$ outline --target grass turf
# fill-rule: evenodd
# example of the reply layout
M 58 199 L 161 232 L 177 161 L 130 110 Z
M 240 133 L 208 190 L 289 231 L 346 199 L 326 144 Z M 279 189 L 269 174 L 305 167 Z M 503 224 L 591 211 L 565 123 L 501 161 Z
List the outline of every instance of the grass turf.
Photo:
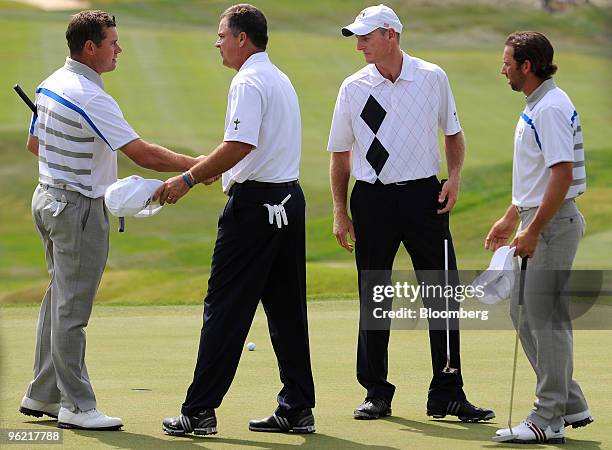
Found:
M 557 42 L 558 83 L 570 94 L 582 116 L 587 152 L 588 192 L 578 201 L 589 225 L 576 261 L 576 268 L 611 268 L 605 245 L 609 244 L 612 213 L 611 101 L 609 95 L 611 66 L 601 21 L 609 17 L 609 9 L 582 8 L 572 13 L 550 16 L 537 11 L 473 6 L 437 8 L 423 6 L 402 10 L 408 19 L 401 45 L 416 55 L 440 64 L 450 77 L 468 144 L 460 201 L 450 219 L 460 268 L 483 268 L 491 255 L 482 249 L 482 241 L 491 223 L 502 213 L 510 199 L 512 132 L 523 102 L 520 94 L 512 93 L 499 73 L 501 43 L 506 32 L 528 26 L 547 31 Z M 117 70 L 104 76 L 108 91 L 118 99 L 128 120 L 143 137 L 186 152 L 208 153 L 221 138 L 227 88 L 233 72 L 222 67 L 214 43 L 216 15 L 227 5 L 223 2 L 109 1 L 99 4 L 120 16 L 120 39 L 124 49 Z M 326 142 L 337 89 L 343 78 L 363 65 L 362 57 L 354 50 L 354 40 L 339 38 L 334 24 L 346 22 L 362 4 L 358 2 L 292 2 L 291 8 L 272 1 L 260 5 L 268 14 L 272 30 L 269 51 L 274 61 L 291 77 L 300 97 L 303 121 L 303 154 L 300 177 L 308 201 L 307 244 L 309 298 L 347 298 L 356 293 L 353 257 L 338 246 L 331 233 L 331 201 L 328 187 Z M 109 262 L 97 301 L 118 304 L 196 303 L 204 291 L 216 230 L 216 221 L 225 199 L 218 184 L 209 188 L 199 187 L 177 205 L 146 221 L 129 220 L 127 234 L 112 233 Z M 36 161 L 23 149 L 29 113 L 9 88 L 0 91 L 0 184 L 5 200 L 0 217 L 0 304 L 37 304 L 47 282 L 42 250 L 29 215 L 29 201 L 36 178 Z M 7 87 L 18 80 L 29 93 L 48 73 L 61 64 L 65 53 L 63 38 L 67 13 L 42 13 L 0 1 L 0 34 L 6 43 L 0 54 L 7 63 L 0 74 L 0 82 Z M 153 172 L 140 169 L 120 155 L 120 177 L 136 172 L 145 176 L 166 178 Z M 395 267 L 408 268 L 411 262 L 401 251 Z M 306 16 L 315 26 L 310 30 L 304 26 Z
M 426 331 L 393 331 L 390 346 L 390 380 L 397 385 L 392 418 L 372 422 L 352 420 L 352 411 L 365 394 L 354 377 L 357 321 L 356 303 L 345 301 L 310 302 L 310 337 L 317 396 L 317 434 L 308 436 L 256 433 L 247 431 L 248 420 L 272 413 L 280 383 L 263 311 L 259 309 L 247 340 L 258 344 L 254 352 L 244 351 L 236 378 L 218 413 L 219 435 L 203 438 L 177 438 L 163 435 L 160 424 L 162 417 L 177 414 L 192 375 L 201 323 L 201 308 L 194 306 L 138 307 L 96 307 L 88 329 L 87 365 L 101 411 L 124 418 L 126 428 L 121 432 L 64 431 L 64 449 L 130 448 L 291 449 L 399 449 L 416 448 L 443 449 L 502 448 L 489 440 L 496 429 L 504 427 L 507 419 L 514 336 L 512 331 L 463 331 L 462 336 L 462 361 L 466 393 L 472 402 L 494 408 L 498 417 L 486 424 L 466 424 L 453 420 L 429 420 L 425 414 L 426 394 L 431 370 Z M 0 428 L 21 428 L 54 431 L 54 422 L 25 417 L 17 412 L 21 397 L 30 379 L 37 309 L 29 307 L 0 309 L 0 338 L 2 359 L 0 365 Z M 611 331 L 575 331 L 575 378 L 580 382 L 597 422 L 585 429 L 567 430 L 568 443 L 563 448 L 590 449 L 609 448 L 612 443 L 609 432 L 612 427 L 612 386 L 604 381 L 609 376 L 609 361 L 604 356 L 612 335 Z M 519 357 L 514 416 L 515 422 L 523 418 L 531 407 L 535 379 L 522 351 Z M 519 446 L 523 448 L 543 448 L 539 446 Z M 511 444 L 503 448 L 519 448 Z

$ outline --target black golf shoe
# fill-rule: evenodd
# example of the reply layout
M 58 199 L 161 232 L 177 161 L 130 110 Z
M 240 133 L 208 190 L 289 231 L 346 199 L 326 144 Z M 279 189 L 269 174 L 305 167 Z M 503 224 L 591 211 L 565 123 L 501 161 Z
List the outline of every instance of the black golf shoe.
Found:
M 266 418 L 257 420 L 256 419 L 249 421 L 249 430 L 257 432 L 277 432 L 288 433 L 290 432 L 303 434 L 315 432 L 315 420 L 313 415 L 311 409 L 304 409 L 297 412 L 286 416 L 278 414 L 278 410 L 272 415 Z
M 197 414 L 192 416 L 181 415 L 164 419 L 162 423 L 162 428 L 167 435 L 179 436 L 192 433 L 196 435 L 211 435 L 217 433 L 217 421 L 214 409 L 207 409 Z
M 435 402 L 430 400 L 427 404 L 427 415 L 437 419 L 443 418 L 447 415 L 456 416 L 463 422 L 474 422 L 485 421 L 495 418 L 495 413 L 493 410 L 474 406 L 468 400 L 443 402 Z
M 363 403 L 356 408 L 354 412 L 354 418 L 361 420 L 371 420 L 378 419 L 381 417 L 390 416 L 392 412 L 390 405 L 388 402 L 382 399 L 370 398 L 366 398 Z
M 584 427 L 590 424 L 594 421 L 589 410 L 588 409 L 584 411 L 577 413 L 564 416 L 565 427 L 579 428 Z

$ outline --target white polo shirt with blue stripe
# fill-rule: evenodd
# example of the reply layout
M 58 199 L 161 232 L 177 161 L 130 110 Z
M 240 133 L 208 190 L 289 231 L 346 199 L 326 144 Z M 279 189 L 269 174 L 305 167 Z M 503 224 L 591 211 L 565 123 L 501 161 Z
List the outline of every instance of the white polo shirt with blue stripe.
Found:
M 39 139 L 39 182 L 52 186 L 73 190 L 91 198 L 103 197 L 107 187 L 117 180 L 117 159 L 116 150 L 139 137 L 126 121 L 116 101 L 104 91 L 103 82 L 99 74 L 89 67 L 68 57 L 64 66 L 56 71 L 40 84 L 36 92 L 37 117 L 33 115 L 29 133 Z
M 548 79 L 526 98 L 527 104 L 519 120 L 515 131 L 512 196 L 512 204 L 521 207 L 538 207 L 542 202 L 551 172 L 551 167 L 562 162 L 573 162 L 573 180 L 565 199 L 575 198 L 586 191 L 586 173 L 582 129 L 579 116 L 570 99 L 564 91 L 557 87 L 552 79 Z

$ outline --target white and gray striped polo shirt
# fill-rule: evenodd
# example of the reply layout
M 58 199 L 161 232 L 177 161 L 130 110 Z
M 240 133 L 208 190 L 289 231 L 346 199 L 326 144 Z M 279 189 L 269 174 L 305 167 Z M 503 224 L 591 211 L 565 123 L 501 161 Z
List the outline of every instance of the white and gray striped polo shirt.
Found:
M 39 179 L 41 183 L 77 191 L 88 197 L 95 198 L 103 196 L 107 187 L 117 180 L 117 157 L 115 151 L 139 137 L 126 121 L 116 101 L 104 91 L 101 76 L 92 69 L 68 57 L 64 66 L 56 71 L 40 84 L 36 92 L 36 103 L 38 116 L 33 116 L 30 127 L 30 134 L 39 139 Z
M 575 198 L 586 191 L 586 173 L 582 129 L 579 115 L 567 94 L 555 85 L 553 79 L 548 79 L 526 98 L 527 104 L 519 120 L 515 131 L 513 175 L 512 204 L 522 207 L 536 207 L 541 205 L 553 165 L 563 162 L 573 162 L 573 180 L 565 199 Z

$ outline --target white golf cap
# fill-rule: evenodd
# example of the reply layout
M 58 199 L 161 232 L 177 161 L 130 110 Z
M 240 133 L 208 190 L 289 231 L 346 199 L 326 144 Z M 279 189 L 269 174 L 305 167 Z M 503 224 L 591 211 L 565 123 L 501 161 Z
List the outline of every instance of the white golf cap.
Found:
M 398 33 L 402 32 L 403 26 L 398 17 L 392 9 L 380 3 L 379 5 L 366 8 L 357 15 L 354 22 L 342 28 L 342 35 L 347 36 L 357 35 L 359 36 L 368 34 L 378 28 L 393 29 Z
M 487 270 L 482 273 L 472 282 L 472 287 L 481 286 L 484 295 L 477 297 L 480 302 L 487 304 L 496 304 L 510 297 L 514 284 L 515 278 L 513 268 L 514 247 L 504 246 L 498 249 L 494 254 Z
M 133 175 L 126 178 L 121 179 L 109 186 L 105 193 L 105 203 L 108 209 L 114 216 L 121 217 L 140 217 L 138 218 L 153 216 L 161 210 L 162 206 L 158 202 L 152 203 L 152 197 L 155 192 L 164 182 L 154 179 L 145 179 L 137 175 Z

